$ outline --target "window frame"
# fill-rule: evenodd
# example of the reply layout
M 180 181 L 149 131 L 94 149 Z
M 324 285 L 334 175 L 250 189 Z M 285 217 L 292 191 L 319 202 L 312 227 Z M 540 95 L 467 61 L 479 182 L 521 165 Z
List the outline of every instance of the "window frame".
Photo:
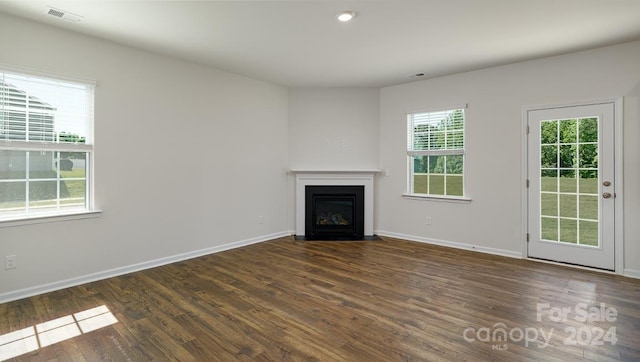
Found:
M 94 136 L 95 114 L 94 107 L 96 82 L 91 80 L 56 75 L 22 68 L 10 67 L 0 63 L 0 77 L 4 78 L 4 74 L 28 77 L 43 82 L 66 83 L 85 87 L 86 114 L 84 118 L 85 134 L 85 140 L 81 143 L 62 142 L 47 140 L 39 140 L 29 141 L 27 134 L 25 140 L 9 139 L 0 139 L 0 150 L 5 151 L 26 152 L 45 152 L 52 153 L 55 159 L 60 163 L 60 153 L 67 152 L 85 153 L 84 191 L 84 207 L 66 209 L 60 206 L 63 199 L 58 192 L 55 199 L 56 203 L 55 209 L 33 212 L 24 212 L 0 216 L 0 227 L 7 227 L 28 224 L 89 218 L 98 217 L 102 212 L 95 207 L 94 177 L 95 163 L 95 149 Z M 32 181 L 29 175 L 30 170 L 26 170 L 25 183 L 42 181 Z M 60 170 L 57 170 L 56 182 L 60 182 Z M 30 199 L 25 195 L 25 201 Z M 28 190 L 30 185 L 25 184 Z M 28 153 L 24 157 L 30 157 Z M 28 93 L 26 97 L 31 97 Z
M 440 107 L 436 109 L 408 112 L 406 115 L 406 127 L 407 142 L 406 146 L 407 166 L 407 176 L 406 193 L 402 195 L 404 198 L 418 200 L 444 201 L 444 202 L 467 203 L 472 200 L 467 193 L 467 164 L 466 160 L 467 116 L 467 104 L 460 106 L 456 106 Z M 417 193 L 414 191 L 415 171 L 414 156 L 462 156 L 462 195 L 451 195 L 427 193 Z M 433 113 L 452 112 L 458 110 L 463 111 L 463 119 L 462 130 L 463 140 L 461 148 L 420 150 L 413 150 L 414 131 L 412 117 L 416 115 Z M 442 176 L 446 176 L 446 171 Z

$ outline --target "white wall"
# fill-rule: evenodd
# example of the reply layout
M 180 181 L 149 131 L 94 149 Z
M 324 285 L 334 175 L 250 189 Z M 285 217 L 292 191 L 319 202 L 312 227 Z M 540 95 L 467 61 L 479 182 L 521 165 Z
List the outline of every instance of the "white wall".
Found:
M 317 170 L 336 169 L 340 170 L 351 169 L 373 169 L 378 168 L 379 90 L 370 88 L 302 88 L 289 91 L 289 133 L 290 165 L 292 169 L 313 169 Z
M 306 170 L 370 170 L 379 168 L 379 89 L 369 88 L 294 88 L 289 91 L 289 157 L 291 169 Z M 295 231 L 295 177 L 290 175 L 288 186 L 289 192 L 289 230 Z
M 515 255 L 520 254 L 522 249 L 521 216 L 522 166 L 521 143 L 522 107 L 612 98 L 624 96 L 624 157 L 625 267 L 631 273 L 640 271 L 640 185 L 639 159 L 640 151 L 640 101 L 640 41 L 621 45 L 504 66 L 390 87 L 381 89 L 380 112 L 380 157 L 381 167 L 390 169 L 392 176 L 380 178 L 377 187 L 375 227 L 379 233 L 401 234 L 419 239 L 432 239 L 472 245 L 492 251 Z M 400 197 L 406 190 L 406 113 L 414 111 L 460 105 L 468 102 L 466 133 L 466 183 L 468 194 L 473 200 L 470 204 L 463 204 L 410 200 Z M 424 220 L 426 216 L 432 217 L 432 226 L 426 226 Z
M 77 281 L 86 276 L 121 271 L 129 267 L 237 242 L 256 241 L 287 231 L 288 93 L 285 88 L 46 26 L 0 14 L 0 64 L 30 68 L 49 73 L 96 80 L 95 117 L 96 203 L 103 212 L 100 218 L 0 228 L 0 256 L 16 254 L 18 267 L 12 270 L 0 269 L 0 301 L 51 286 L 63 285 L 65 280 Z M 264 216 L 264 224 L 258 224 L 258 215 Z

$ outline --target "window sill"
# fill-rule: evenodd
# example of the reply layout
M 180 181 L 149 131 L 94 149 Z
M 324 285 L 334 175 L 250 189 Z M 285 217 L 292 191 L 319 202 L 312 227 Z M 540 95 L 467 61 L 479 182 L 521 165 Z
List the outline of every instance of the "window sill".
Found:
M 445 202 L 454 203 L 462 203 L 466 204 L 471 203 L 472 199 L 462 197 L 446 196 L 425 195 L 421 194 L 403 194 L 402 197 L 406 199 L 414 200 L 427 201 Z
M 0 228 L 34 224 L 47 223 L 53 222 L 75 220 L 101 217 L 102 211 L 100 210 L 92 210 L 90 211 L 80 211 L 64 213 L 48 214 L 42 214 L 27 216 L 23 216 L 12 218 L 0 219 Z

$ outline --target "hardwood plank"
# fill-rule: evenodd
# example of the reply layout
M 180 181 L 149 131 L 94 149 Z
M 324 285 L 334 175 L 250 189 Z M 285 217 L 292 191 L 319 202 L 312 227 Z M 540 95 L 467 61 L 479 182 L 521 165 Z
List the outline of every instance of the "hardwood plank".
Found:
M 306 242 L 287 237 L 0 305 L 0 335 L 100 306 L 105 305 L 119 322 L 11 359 L 18 361 L 146 361 L 151 360 L 238 361 L 461 361 L 540 361 L 640 361 L 640 280 L 559 266 L 453 249 L 390 238 L 366 242 Z M 611 328 L 616 332 L 617 343 L 565 345 L 577 330 L 586 335 Z M 596 312 L 608 307 L 614 307 L 618 314 L 615 321 L 576 321 L 578 302 Z M 539 333 L 530 341 L 518 340 L 518 331 L 532 334 L 534 329 L 552 336 L 548 341 Z M 555 320 L 552 308 L 570 308 L 566 320 Z M 515 334 L 504 341 L 492 338 L 500 327 Z M 539 313 L 541 303 L 549 306 Z

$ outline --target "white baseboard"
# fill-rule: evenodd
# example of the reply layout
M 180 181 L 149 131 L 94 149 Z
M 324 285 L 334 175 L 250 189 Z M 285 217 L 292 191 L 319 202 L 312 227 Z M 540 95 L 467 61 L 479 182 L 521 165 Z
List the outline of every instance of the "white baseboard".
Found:
M 509 257 L 513 258 L 522 259 L 523 257 L 521 252 L 499 249 L 480 246 L 471 244 L 455 242 L 422 237 L 391 232 L 380 230 L 376 230 L 375 235 L 384 236 L 407 240 L 431 244 L 478 252 Z
M 294 230 L 280 232 L 203 249 L 171 256 L 99 272 L 87 275 L 5 293 L 0 294 L 0 304 L 37 295 L 79 285 L 156 267 L 233 249 L 283 237 L 294 235 Z M 413 241 L 497 255 L 520 259 L 524 257 L 518 252 L 485 247 L 470 244 L 447 241 L 397 233 L 380 230 L 376 230 L 375 235 L 384 236 Z M 623 275 L 628 277 L 640 279 L 640 270 L 625 269 Z
M 628 269 L 624 269 L 623 274 L 625 276 L 632 278 L 640 279 L 640 270 Z
M 0 294 L 0 304 L 66 288 L 122 275 L 152 268 L 224 251 L 241 247 L 291 235 L 291 231 L 285 231 L 225 244 L 153 260 L 103 271 L 83 276 L 68 279 L 46 284 Z

